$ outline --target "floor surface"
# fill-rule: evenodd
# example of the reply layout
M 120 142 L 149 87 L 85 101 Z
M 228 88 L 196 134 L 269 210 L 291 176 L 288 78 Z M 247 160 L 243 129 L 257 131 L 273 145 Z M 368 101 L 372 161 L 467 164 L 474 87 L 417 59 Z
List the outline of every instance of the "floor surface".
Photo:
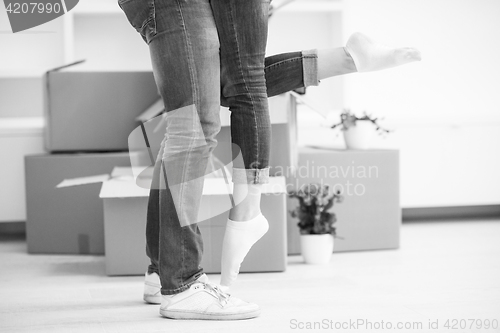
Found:
M 401 249 L 394 250 L 335 253 L 327 266 L 304 265 L 301 256 L 290 256 L 286 273 L 253 273 L 241 274 L 233 288 L 233 295 L 260 305 L 263 313 L 256 319 L 226 322 L 220 321 L 179 321 L 162 318 L 158 312 L 158 306 L 145 304 L 142 300 L 143 277 L 106 277 L 103 256 L 27 255 L 25 240 L 0 239 L 0 332 L 187 332 L 325 332 L 329 331 L 350 332 L 500 332 L 500 220 L 479 220 L 406 223 L 401 227 Z M 219 283 L 219 275 L 210 274 L 209 279 Z

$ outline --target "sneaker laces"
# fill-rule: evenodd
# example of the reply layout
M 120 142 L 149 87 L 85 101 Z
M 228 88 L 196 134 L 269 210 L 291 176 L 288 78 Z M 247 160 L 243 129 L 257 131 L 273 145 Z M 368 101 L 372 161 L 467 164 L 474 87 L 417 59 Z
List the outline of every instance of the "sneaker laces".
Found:
M 208 283 L 203 283 L 204 287 L 213 295 L 218 298 L 219 302 L 224 306 L 227 304 L 230 297 L 230 294 L 227 293 L 223 291 L 216 285 L 212 285 Z

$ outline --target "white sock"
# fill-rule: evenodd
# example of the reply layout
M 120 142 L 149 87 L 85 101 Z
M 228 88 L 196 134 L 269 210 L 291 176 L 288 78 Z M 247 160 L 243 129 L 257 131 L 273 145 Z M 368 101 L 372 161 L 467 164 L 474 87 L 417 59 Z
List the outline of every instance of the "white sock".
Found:
M 261 213 L 258 216 L 248 221 L 235 221 L 228 219 L 224 236 L 222 249 L 221 268 L 221 282 L 220 284 L 224 291 L 227 291 L 229 286 L 235 281 L 239 272 L 240 266 L 250 249 L 269 229 L 269 225 L 267 220 Z
M 415 61 L 421 60 L 421 55 L 418 49 L 409 47 L 397 48 L 389 47 L 376 43 L 366 36 L 358 32 L 351 35 L 347 43 L 345 48 L 352 57 L 358 72 L 364 72 L 381 70 L 401 65 Z

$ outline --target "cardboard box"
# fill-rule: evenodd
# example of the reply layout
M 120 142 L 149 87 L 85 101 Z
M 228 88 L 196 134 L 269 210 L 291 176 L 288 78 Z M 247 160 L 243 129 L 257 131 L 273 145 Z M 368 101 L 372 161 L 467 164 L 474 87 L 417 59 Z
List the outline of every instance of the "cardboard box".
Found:
M 336 214 L 337 235 L 344 239 L 335 239 L 335 248 L 333 252 L 398 248 L 401 220 L 401 210 L 399 200 L 399 152 L 395 150 L 339 150 L 329 149 L 299 148 L 299 165 L 296 177 L 287 177 L 287 185 L 289 189 L 298 188 L 304 184 L 317 183 L 329 184 L 343 191 L 344 199 L 342 203 L 335 203 L 332 211 Z M 300 236 L 297 219 L 287 214 L 288 223 L 287 234 L 289 254 L 300 254 Z M 288 211 L 295 209 L 298 205 L 298 199 L 287 198 Z
M 63 179 L 104 174 L 109 174 L 115 166 L 130 166 L 130 159 L 128 153 L 100 153 L 96 154 L 53 154 L 31 155 L 25 157 L 27 218 L 26 222 L 28 253 L 88 254 L 104 254 L 104 234 L 103 209 L 102 202 L 99 198 L 101 183 L 63 188 L 55 188 Z
M 136 186 L 133 177 L 125 178 L 113 178 L 103 183 L 100 195 L 104 205 L 105 237 L 106 271 L 108 275 L 143 275 L 150 261 L 145 254 L 145 230 L 147 205 L 149 190 Z M 242 264 L 240 272 L 284 271 L 286 267 L 286 211 L 285 182 L 284 177 L 272 177 L 270 184 L 266 185 L 263 191 L 262 206 L 263 213 L 270 222 L 270 228 L 267 234 L 254 245 Z M 204 254 L 201 265 L 206 273 L 220 273 L 220 263 L 222 244 L 228 213 L 216 214 L 224 211 L 228 201 L 227 185 L 222 178 L 206 178 L 199 216 L 202 222 L 198 223 L 204 242 Z
M 130 133 L 137 125 L 135 118 L 158 99 L 158 94 L 152 71 L 131 71 L 127 72 L 113 71 L 85 71 L 77 65 L 59 68 L 48 71 L 44 76 L 44 111 L 46 124 L 45 133 L 45 147 L 48 152 L 86 151 L 123 151 L 128 149 L 128 137 Z

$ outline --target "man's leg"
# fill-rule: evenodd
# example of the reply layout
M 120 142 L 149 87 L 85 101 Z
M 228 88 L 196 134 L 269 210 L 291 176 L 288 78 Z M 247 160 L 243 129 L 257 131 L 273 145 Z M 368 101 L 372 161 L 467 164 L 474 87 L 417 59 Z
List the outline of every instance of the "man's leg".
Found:
M 151 188 L 149 194 L 146 221 L 146 253 L 150 260 L 150 264 L 146 273 L 143 299 L 148 303 L 156 304 L 160 304 L 161 300 L 161 288 L 159 274 L 159 254 L 160 246 L 159 242 L 160 226 L 160 194 L 159 196 L 160 186 L 161 158 L 160 156 L 155 164 L 152 179 Z M 162 142 L 160 153 L 162 156 L 163 152 L 164 142 Z
M 164 143 L 160 164 L 159 213 L 159 250 L 158 265 L 163 295 L 177 294 L 188 289 L 203 273 L 200 265 L 203 249 L 202 236 L 196 223 L 203 187 L 203 177 L 209 156 L 217 144 L 215 137 L 220 129 L 219 106 L 219 61 L 218 50 L 219 46 L 217 34 L 208 0 L 201 0 L 184 3 L 172 0 L 154 2 L 154 21 L 155 35 L 148 40 L 155 79 L 166 108 L 167 137 Z

